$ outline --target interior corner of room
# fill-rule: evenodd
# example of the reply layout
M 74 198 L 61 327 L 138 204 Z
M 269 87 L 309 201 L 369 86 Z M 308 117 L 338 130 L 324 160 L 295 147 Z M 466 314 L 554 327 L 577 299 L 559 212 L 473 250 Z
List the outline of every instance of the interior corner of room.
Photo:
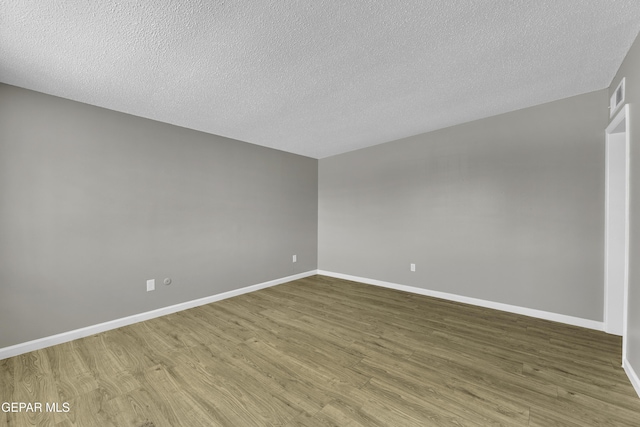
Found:
M 314 158 L 243 142 L 0 83 L 0 359 L 316 275 L 337 278 L 594 329 L 622 337 L 621 365 L 640 396 L 640 222 L 640 188 L 633 180 L 640 170 L 640 39 L 636 38 L 609 87 L 327 157 Z M 624 79 L 624 99 L 610 108 Z

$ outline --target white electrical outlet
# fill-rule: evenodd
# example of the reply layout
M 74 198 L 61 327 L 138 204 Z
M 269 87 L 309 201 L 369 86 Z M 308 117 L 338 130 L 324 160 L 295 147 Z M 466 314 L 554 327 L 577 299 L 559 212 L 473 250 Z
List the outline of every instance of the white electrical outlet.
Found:
M 151 280 L 147 280 L 147 292 L 155 290 L 155 279 L 149 279 Z
M 416 271 L 416 267 L 415 264 L 411 263 L 413 264 L 410 264 L 410 271 L 414 272 Z
M 297 255 L 293 255 L 292 258 L 292 262 L 295 263 L 297 262 Z

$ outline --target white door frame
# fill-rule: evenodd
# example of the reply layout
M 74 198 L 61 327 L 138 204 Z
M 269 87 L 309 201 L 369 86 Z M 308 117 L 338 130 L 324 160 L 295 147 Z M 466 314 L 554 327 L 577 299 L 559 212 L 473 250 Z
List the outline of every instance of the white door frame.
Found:
M 609 166 L 608 151 L 611 135 L 625 132 L 625 138 L 625 200 L 624 261 L 623 302 L 623 307 L 619 307 L 623 310 L 622 326 L 623 346 L 623 358 L 626 357 L 626 347 L 628 307 L 628 287 L 629 265 L 629 208 L 630 174 L 630 145 L 629 106 L 627 103 L 615 116 L 605 131 L 606 141 L 605 153 L 607 157 L 606 161 L 605 184 L 605 298 L 604 317 L 605 331 L 610 332 L 612 326 L 607 324 L 609 295 L 612 290 L 608 281 L 609 255 L 608 247 L 609 193 Z M 619 129 L 624 121 L 624 130 Z

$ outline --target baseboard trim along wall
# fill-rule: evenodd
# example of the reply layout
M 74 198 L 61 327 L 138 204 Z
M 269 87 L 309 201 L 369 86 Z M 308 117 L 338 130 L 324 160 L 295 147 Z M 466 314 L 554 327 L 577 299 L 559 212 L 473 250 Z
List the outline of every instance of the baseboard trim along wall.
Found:
M 313 270 L 297 274 L 198 299 L 185 302 L 74 330 L 18 344 L 0 349 L 0 360 L 55 345 L 147 320 L 244 294 L 317 274 L 332 277 L 428 296 L 504 311 L 596 330 L 604 331 L 604 323 L 597 321 L 501 303 L 463 296 L 361 277 L 321 270 Z M 638 392 L 640 385 L 636 376 L 634 386 Z M 628 368 L 634 373 L 627 361 Z
M 623 368 L 636 392 L 640 398 L 640 379 L 635 371 L 627 359 L 623 357 Z
M 319 270 L 317 274 L 332 277 L 374 285 L 437 298 L 479 306 L 503 311 L 567 324 L 602 331 L 604 331 L 604 322 L 597 321 L 533 309 L 469 297 L 437 291 L 383 281 L 327 271 Z
M 18 344 L 0 349 L 0 360 L 74 340 L 110 330 L 170 314 L 255 291 L 317 274 L 317 270 L 313 270 L 237 289 L 206 297 L 169 306 L 86 327 Z

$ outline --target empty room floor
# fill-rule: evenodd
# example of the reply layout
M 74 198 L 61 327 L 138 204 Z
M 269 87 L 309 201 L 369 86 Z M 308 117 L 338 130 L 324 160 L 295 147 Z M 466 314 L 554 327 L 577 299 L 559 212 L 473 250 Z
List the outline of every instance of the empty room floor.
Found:
M 77 426 L 391 426 L 640 426 L 640 401 L 620 365 L 622 339 L 604 333 L 503 312 L 322 276 L 314 276 L 0 361 L 0 402 L 68 402 L 69 412 L 0 412 L 0 425 Z

